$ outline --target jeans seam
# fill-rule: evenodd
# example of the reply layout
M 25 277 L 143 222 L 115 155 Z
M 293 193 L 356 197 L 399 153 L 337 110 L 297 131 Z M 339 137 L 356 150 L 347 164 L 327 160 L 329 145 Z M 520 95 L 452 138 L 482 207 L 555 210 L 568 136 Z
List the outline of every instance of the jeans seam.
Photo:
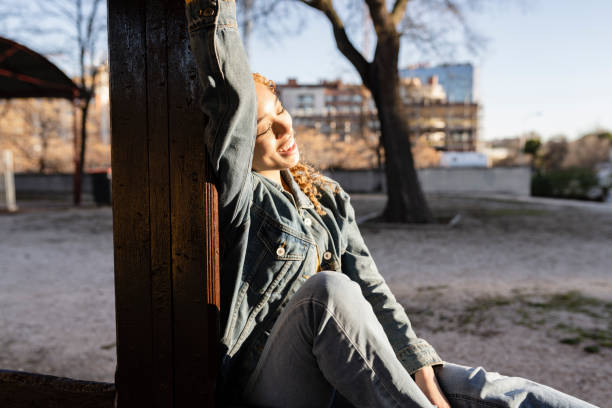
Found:
M 315 299 L 310 298 L 301 301 L 296 304 L 295 307 L 305 303 L 310 302 L 323 308 L 327 312 L 328 312 L 338 327 L 342 332 L 353 347 L 354 349 L 361 358 L 363 362 L 370 370 L 375 376 L 378 380 L 386 394 L 392 399 L 396 406 L 401 406 L 400 402 L 398 402 L 394 396 L 387 390 L 387 386 L 384 384 L 383 377 L 377 374 L 377 373 L 374 369 L 368 362 L 359 349 L 352 340 L 348 334 L 345 329 L 337 319 L 333 312 L 328 308 L 326 304 Z
M 457 394 L 454 393 L 450 394 L 446 394 L 447 398 L 452 399 L 467 401 L 474 403 L 480 406 L 486 407 L 497 408 L 501 408 L 506 406 L 505 404 L 497 403 L 489 401 L 484 401 L 467 395 L 461 394 Z

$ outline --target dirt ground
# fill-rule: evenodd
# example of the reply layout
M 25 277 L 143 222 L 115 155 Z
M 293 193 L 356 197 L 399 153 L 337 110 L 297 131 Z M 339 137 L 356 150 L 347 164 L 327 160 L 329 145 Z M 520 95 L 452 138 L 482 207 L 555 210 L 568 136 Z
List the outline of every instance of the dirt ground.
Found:
M 381 272 L 400 301 L 405 305 L 417 334 L 430 342 L 445 360 L 525 377 L 557 388 L 603 407 L 612 399 L 612 240 L 612 212 L 533 203 L 518 203 L 510 200 L 432 196 L 430 202 L 436 215 L 445 222 L 460 213 L 459 221 L 452 228 L 444 223 L 426 226 L 391 226 L 371 220 L 361 224 L 362 232 Z M 115 337 L 112 243 L 112 216 L 109 208 L 70 209 L 59 206 L 45 210 L 29 204 L 20 214 L 0 216 L 0 367 L 92 380 L 112 382 L 115 368 Z M 356 195 L 352 198 L 359 217 L 382 209 L 385 197 Z

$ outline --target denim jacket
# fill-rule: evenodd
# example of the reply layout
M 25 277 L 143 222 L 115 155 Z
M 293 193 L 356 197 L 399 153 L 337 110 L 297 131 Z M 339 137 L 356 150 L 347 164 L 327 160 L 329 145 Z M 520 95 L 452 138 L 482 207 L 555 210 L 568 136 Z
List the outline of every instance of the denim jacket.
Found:
M 239 385 L 244 383 L 255 366 L 274 323 L 289 299 L 317 269 L 337 271 L 347 275 L 358 284 L 382 325 L 399 359 L 410 374 L 427 365 L 442 363 L 437 354 L 427 342 L 417 337 L 403 308 L 396 300 L 378 271 L 358 229 L 348 194 L 341 189 L 337 193 L 328 188 L 321 188 L 320 202 L 327 215 L 321 216 L 315 210 L 313 204 L 301 190 L 288 171 L 282 171 L 281 175 L 291 191 L 253 171 L 251 167 L 255 139 L 257 106 L 254 83 L 237 26 L 234 0 L 187 0 L 186 10 L 191 47 L 203 88 L 202 108 L 209 119 L 204 135 L 208 156 L 215 174 L 219 197 L 221 260 L 222 382 Z

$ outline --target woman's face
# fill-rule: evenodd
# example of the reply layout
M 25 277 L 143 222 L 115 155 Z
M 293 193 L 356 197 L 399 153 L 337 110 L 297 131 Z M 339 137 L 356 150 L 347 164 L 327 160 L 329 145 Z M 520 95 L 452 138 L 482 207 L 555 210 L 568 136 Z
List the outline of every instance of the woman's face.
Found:
M 282 106 L 277 96 L 266 85 L 256 82 L 257 108 L 257 131 L 252 168 L 258 172 L 287 169 L 296 165 L 299 160 L 299 151 L 294 139 L 294 133 L 291 116 Z

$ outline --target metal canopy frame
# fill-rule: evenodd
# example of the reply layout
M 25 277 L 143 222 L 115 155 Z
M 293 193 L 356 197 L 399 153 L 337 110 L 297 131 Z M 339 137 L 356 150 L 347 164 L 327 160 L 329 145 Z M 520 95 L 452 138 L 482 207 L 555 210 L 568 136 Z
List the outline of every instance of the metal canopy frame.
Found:
M 79 87 L 54 64 L 45 57 L 29 48 L 6 38 L 0 37 L 0 99 L 42 97 L 61 98 L 73 100 L 79 97 Z

